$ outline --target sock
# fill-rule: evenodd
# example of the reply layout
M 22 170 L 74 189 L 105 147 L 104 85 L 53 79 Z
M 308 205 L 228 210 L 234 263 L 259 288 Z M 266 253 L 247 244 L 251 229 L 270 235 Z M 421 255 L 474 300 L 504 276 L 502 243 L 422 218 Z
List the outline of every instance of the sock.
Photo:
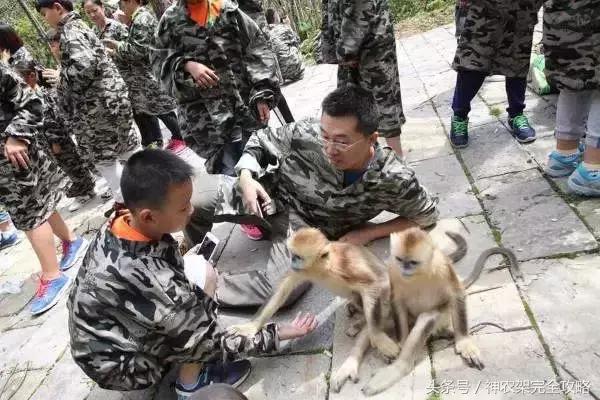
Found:
M 555 151 L 560 154 L 564 156 L 571 156 L 579 152 L 578 148 L 574 148 L 574 149 L 565 150 L 561 149 L 556 149 Z
M 591 163 L 583 162 L 583 166 L 589 171 L 599 171 L 600 169 L 600 164 L 595 164 Z
M 204 370 L 199 373 L 196 383 L 186 384 L 180 383 L 184 390 L 190 391 L 196 388 L 197 388 L 200 383 L 205 371 Z

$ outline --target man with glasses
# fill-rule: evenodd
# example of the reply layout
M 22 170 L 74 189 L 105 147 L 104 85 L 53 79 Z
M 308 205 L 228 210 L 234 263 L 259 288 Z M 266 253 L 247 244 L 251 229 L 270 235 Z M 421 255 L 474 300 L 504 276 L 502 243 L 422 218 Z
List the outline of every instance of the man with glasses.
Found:
M 413 171 L 404 165 L 392 149 L 378 144 L 378 115 L 374 100 L 366 90 L 356 87 L 341 87 L 329 94 L 322 103 L 323 112 L 320 121 L 303 120 L 274 130 L 269 128 L 261 130 L 251 137 L 236 168 L 238 178 L 217 175 L 196 177 L 192 203 L 195 210 L 186 229 L 186 239 L 192 243 L 199 243 L 214 222 L 250 223 L 260 225 L 269 230 L 273 244 L 265 270 L 219 275 L 218 296 L 220 304 L 227 307 L 260 306 L 270 297 L 273 288 L 289 269 L 290 255 L 286 246 L 286 240 L 290 232 L 306 225 L 319 228 L 330 238 L 361 245 L 415 225 L 426 227 L 433 225 L 438 217 L 436 202 L 419 183 Z M 399 217 L 380 224 L 367 223 L 383 211 L 395 213 Z M 294 303 L 307 288 L 308 284 L 291 295 L 287 304 Z

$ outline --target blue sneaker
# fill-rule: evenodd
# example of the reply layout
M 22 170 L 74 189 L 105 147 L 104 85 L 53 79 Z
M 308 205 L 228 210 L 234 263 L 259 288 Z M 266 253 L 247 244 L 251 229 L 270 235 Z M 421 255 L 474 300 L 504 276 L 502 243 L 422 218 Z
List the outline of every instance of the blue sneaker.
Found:
M 5 232 L 1 232 L 0 235 L 0 250 L 13 246 L 19 243 L 22 239 L 23 238 L 18 235 L 18 231 L 14 228 L 13 230 Z
M 176 382 L 175 390 L 178 396 L 178 400 L 184 400 L 190 397 L 196 392 L 204 387 L 214 383 L 222 383 L 237 387 L 243 383 L 249 375 L 251 371 L 251 363 L 247 360 L 237 360 L 239 361 L 228 362 L 224 364 L 220 363 L 215 363 L 207 364 L 199 376 L 196 384 L 190 385 L 186 385 Z
M 37 315 L 43 313 L 55 305 L 63 294 L 67 293 L 71 279 L 67 276 L 61 273 L 59 277 L 52 280 L 46 280 L 40 279 L 40 282 L 31 305 L 31 315 Z
M 62 246 L 63 252 L 62 258 L 60 261 L 59 267 L 61 271 L 65 271 L 74 266 L 79 259 L 84 255 L 87 249 L 88 245 L 88 241 L 82 237 L 78 237 L 75 241 L 71 242 L 63 241 Z
M 450 140 L 453 147 L 458 148 L 464 148 L 468 146 L 469 139 L 468 134 L 468 118 L 464 119 L 455 115 L 452 117 L 451 122 Z
M 535 141 L 536 137 L 536 133 L 529 123 L 527 117 L 523 114 L 519 114 L 513 118 L 509 118 L 508 122 L 510 127 L 512 131 L 513 136 L 521 143 L 527 143 Z
M 579 151 L 571 155 L 566 156 L 556 151 L 552 151 L 549 155 L 547 165 L 545 169 L 545 173 L 549 176 L 555 178 L 563 177 L 571 175 L 575 171 L 577 167 L 580 163 L 582 159 L 582 153 Z
M 571 175 L 568 180 L 568 185 L 569 189 L 578 194 L 586 196 L 596 197 L 600 197 L 600 170 L 589 170 L 581 163 Z

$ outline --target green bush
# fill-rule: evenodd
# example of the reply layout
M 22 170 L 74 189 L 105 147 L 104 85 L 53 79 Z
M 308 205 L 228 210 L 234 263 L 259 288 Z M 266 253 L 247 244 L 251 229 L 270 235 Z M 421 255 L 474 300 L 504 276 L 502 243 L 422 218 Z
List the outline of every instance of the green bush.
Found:
M 27 16 L 21 16 L 13 25 L 14 29 L 17 31 L 24 43 L 26 48 L 30 51 L 36 60 L 48 67 L 55 67 L 55 61 L 52 56 L 46 41 L 42 39 L 32 24 Z
M 389 0 L 392 13 L 395 21 L 399 21 L 408 18 L 412 17 L 421 13 L 426 13 L 441 9 L 453 4 L 455 4 L 456 0 Z

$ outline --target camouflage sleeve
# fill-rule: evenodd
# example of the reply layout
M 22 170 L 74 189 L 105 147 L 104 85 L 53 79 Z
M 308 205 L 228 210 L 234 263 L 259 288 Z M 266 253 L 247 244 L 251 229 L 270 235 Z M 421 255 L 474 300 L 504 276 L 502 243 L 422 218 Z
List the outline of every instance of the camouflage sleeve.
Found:
M 254 21 L 242 11 L 237 11 L 237 21 L 239 29 L 243 36 L 242 42 L 244 46 L 242 57 L 242 62 L 246 69 L 248 79 L 252 88 L 249 101 L 251 108 L 257 101 L 266 101 L 272 109 L 275 105 L 275 93 L 279 91 L 280 84 L 277 71 L 277 63 L 275 55 L 266 42 L 265 36 Z
M 14 110 L 14 114 L 7 126 L 0 134 L 3 138 L 10 136 L 28 138 L 34 137 L 38 133 L 42 123 L 42 118 L 43 112 L 41 99 L 23 82 L 12 72 L 6 66 L 0 66 L 0 105 L 2 109 L 10 109 Z M 0 109 L 0 116 L 3 114 Z
M 89 40 L 85 37 L 84 33 L 76 29 L 70 29 L 63 32 L 60 40 L 61 52 L 61 85 L 68 87 L 68 92 L 83 93 L 91 84 L 96 77 L 97 60 L 94 49 Z
M 277 326 L 272 323 L 266 326 L 251 339 L 242 337 L 227 335 L 217 322 L 217 303 L 207 296 L 200 292 L 198 296 L 199 302 L 189 302 L 180 307 L 174 308 L 159 324 L 159 331 L 168 338 L 164 344 L 168 346 L 169 350 L 168 362 L 199 362 L 206 361 L 212 358 L 218 353 L 252 356 L 273 352 L 279 350 L 279 339 Z
M 149 45 L 153 43 L 153 38 L 156 26 L 156 21 L 150 13 L 145 12 L 137 17 L 132 24 L 129 35 L 126 40 L 118 42 L 115 53 L 115 57 L 122 62 L 141 62 L 146 63 L 149 55 Z
M 344 0 L 345 5 L 341 8 L 342 12 L 341 19 L 340 36 L 336 47 L 336 51 L 338 62 L 356 61 L 359 57 L 360 49 L 364 40 L 369 32 L 370 23 L 377 18 L 374 12 L 374 7 L 373 0 L 363 0 L 359 1 L 353 0 Z
M 245 146 L 243 154 L 235 168 L 237 174 L 239 175 L 242 169 L 249 169 L 255 177 L 261 177 L 265 172 L 267 168 L 271 171 L 278 166 L 281 158 L 286 156 L 291 150 L 291 144 L 292 138 L 296 129 L 296 124 L 292 123 L 279 128 L 276 130 L 270 127 L 259 130 L 252 135 Z

